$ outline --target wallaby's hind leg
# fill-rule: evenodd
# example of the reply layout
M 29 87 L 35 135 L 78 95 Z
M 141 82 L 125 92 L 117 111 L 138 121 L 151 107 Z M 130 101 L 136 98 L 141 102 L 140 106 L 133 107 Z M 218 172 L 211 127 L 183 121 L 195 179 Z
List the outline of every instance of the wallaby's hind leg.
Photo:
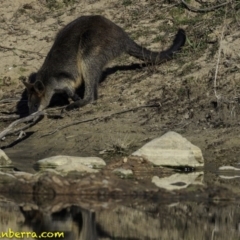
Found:
M 91 64 L 91 66 L 89 65 L 82 66 L 82 72 L 83 80 L 85 84 L 84 98 L 83 99 L 79 99 L 73 103 L 69 104 L 66 108 L 68 111 L 73 109 L 76 108 L 82 107 L 91 102 L 97 99 L 98 93 L 98 84 L 101 76 L 102 70 L 99 68 L 97 68 L 97 64 Z

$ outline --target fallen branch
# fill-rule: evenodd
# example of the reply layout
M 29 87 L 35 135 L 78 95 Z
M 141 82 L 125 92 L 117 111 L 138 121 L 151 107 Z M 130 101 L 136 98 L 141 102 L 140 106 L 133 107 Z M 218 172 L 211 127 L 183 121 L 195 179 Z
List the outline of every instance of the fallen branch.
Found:
M 221 96 L 217 94 L 217 78 L 219 67 L 220 60 L 222 49 L 222 43 L 224 35 L 224 31 L 226 26 L 226 20 L 227 12 L 227 8 L 226 6 L 225 12 L 223 24 L 222 28 L 221 37 L 219 43 L 218 56 L 216 66 L 214 78 L 214 93 L 217 100 L 218 101 L 220 100 Z
M 5 121 L 18 119 L 22 116 L 19 114 L 11 114 L 7 113 L 7 115 L 0 115 L 0 120 L 1 120 Z M 63 115 L 61 114 L 53 114 L 49 113 L 46 111 L 47 112 L 43 115 L 47 115 L 48 118 L 52 119 L 56 119 L 63 118 Z M 2 112 L 0 112 L 0 113 L 4 113 Z
M 21 51 L 27 53 L 31 53 L 36 54 L 42 57 L 44 57 L 46 56 L 38 52 L 29 50 L 21 49 L 13 47 L 9 47 L 1 45 L 0 44 L 0 48 L 12 51 L 17 50 L 17 51 Z
M 160 104 L 153 104 L 149 105 L 144 105 L 136 107 L 121 111 L 110 114 L 106 116 L 100 117 L 94 117 L 89 119 L 81 120 L 73 122 L 70 123 L 62 126 L 58 128 L 53 131 L 46 134 L 40 136 L 40 138 L 43 137 L 51 135 L 57 132 L 58 131 L 68 127 L 71 126 L 79 124 L 93 121 L 98 120 L 103 120 L 114 116 L 117 115 L 123 114 L 129 112 L 143 108 L 156 107 L 160 107 Z
M 44 111 L 38 111 L 28 116 L 17 120 L 12 123 L 4 130 L 0 133 L 0 140 L 6 136 L 9 135 L 14 134 L 18 132 L 22 131 L 34 125 L 40 118 L 40 116 L 46 115 Z M 28 122 L 30 121 L 32 121 L 31 122 L 22 127 L 16 129 L 15 127 L 21 123 Z
M 20 100 L 19 98 L 10 98 L 8 99 L 4 99 L 0 100 L 0 103 L 10 103 L 15 102 Z M 21 101 L 28 101 L 26 100 L 22 100 Z
M 212 7 L 206 8 L 196 8 L 192 6 L 185 2 L 185 0 L 181 0 L 182 4 L 189 10 L 195 12 L 209 12 L 221 7 L 222 7 L 228 4 L 229 3 L 228 1 Z
M 12 115 L 1 116 L 0 114 L 0 120 L 6 121 L 15 119 L 19 119 L 20 115 L 14 114 L 10 114 Z

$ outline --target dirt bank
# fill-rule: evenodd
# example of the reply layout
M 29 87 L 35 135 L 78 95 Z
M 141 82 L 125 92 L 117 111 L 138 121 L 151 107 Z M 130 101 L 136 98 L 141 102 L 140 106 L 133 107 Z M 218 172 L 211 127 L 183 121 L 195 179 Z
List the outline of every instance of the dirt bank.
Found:
M 146 142 L 170 130 L 176 131 L 201 148 L 206 162 L 206 171 L 214 166 L 239 164 L 239 140 L 240 134 L 239 129 L 240 43 L 239 18 L 239 7 L 234 0 L 231 4 L 210 12 L 192 12 L 177 1 L 110 0 L 86 1 L 23 0 L 19 2 L 13 0 L 9 1 L 0 0 L 1 15 L 0 54 L 2 60 L 0 67 L 1 76 L 0 78 L 1 116 L 27 111 L 26 101 L 19 102 L 25 88 L 19 80 L 27 77 L 31 72 L 36 71 L 41 66 L 58 30 L 80 15 L 99 14 L 104 15 L 125 29 L 135 41 L 153 50 L 161 50 L 170 45 L 179 26 L 186 30 L 188 40 L 182 52 L 176 56 L 174 60 L 159 66 L 148 66 L 141 69 L 141 62 L 125 54 L 108 65 L 99 88 L 99 98 L 97 102 L 71 112 L 60 119 L 45 118 L 33 127 L 25 131 L 26 135 L 21 141 L 17 141 L 17 136 L 8 136 L 5 140 L 0 142 L 2 148 L 13 161 L 15 166 L 23 170 L 33 172 L 32 164 L 39 159 L 59 154 L 66 155 L 93 156 L 100 156 L 109 161 L 120 155 L 126 155 L 131 153 Z M 105 118 L 106 115 L 148 104 L 159 103 L 159 107 L 148 107 Z M 68 127 L 51 134 L 53 130 L 77 120 L 93 119 L 95 120 Z M 222 182 L 211 174 L 206 174 L 206 181 Z M 0 121 L 0 130 L 9 125 L 11 121 Z M 201 6 L 198 2 L 190 1 L 196 7 L 210 7 Z M 128 67 L 140 63 L 138 67 Z M 1 100 L 10 99 L 7 103 Z

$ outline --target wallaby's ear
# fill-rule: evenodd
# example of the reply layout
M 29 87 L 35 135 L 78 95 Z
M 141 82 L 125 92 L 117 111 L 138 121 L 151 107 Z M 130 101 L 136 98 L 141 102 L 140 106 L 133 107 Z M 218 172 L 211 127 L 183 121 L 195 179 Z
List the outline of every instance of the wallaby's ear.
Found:
M 33 85 L 34 89 L 39 96 L 39 97 L 43 95 L 45 91 L 45 87 L 43 83 L 40 81 L 36 81 Z
M 36 78 L 37 74 L 38 73 L 34 72 L 30 74 L 28 78 L 28 82 L 31 83 L 32 83 L 36 82 Z
M 22 82 L 25 86 L 27 90 L 28 91 L 29 91 L 33 88 L 33 84 L 30 83 L 25 80 L 22 80 Z

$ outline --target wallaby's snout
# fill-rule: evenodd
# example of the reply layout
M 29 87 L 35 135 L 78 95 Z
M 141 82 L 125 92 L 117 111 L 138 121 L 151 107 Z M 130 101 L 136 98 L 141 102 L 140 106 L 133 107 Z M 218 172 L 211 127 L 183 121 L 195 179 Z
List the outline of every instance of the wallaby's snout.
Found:
M 23 80 L 24 81 L 22 81 L 25 86 L 27 90 L 28 96 L 28 100 L 29 114 L 31 114 L 37 111 L 40 111 L 46 108 L 51 100 L 47 99 L 46 90 L 44 84 L 40 81 L 36 81 L 33 83 L 28 82 Z

